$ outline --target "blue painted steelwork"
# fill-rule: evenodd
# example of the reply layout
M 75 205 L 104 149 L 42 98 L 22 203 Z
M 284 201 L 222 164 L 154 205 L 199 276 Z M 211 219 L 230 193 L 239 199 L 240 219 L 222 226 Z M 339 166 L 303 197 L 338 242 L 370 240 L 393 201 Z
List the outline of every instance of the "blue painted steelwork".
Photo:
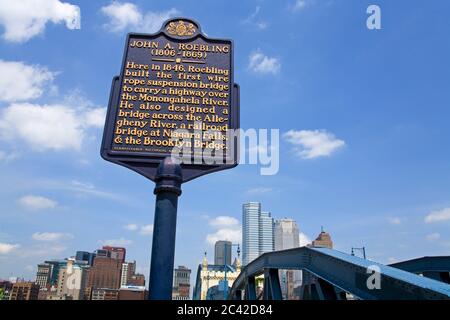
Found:
M 263 273 L 267 275 L 267 270 L 288 269 L 303 269 L 310 279 L 312 285 L 305 289 L 304 297 L 312 299 L 345 299 L 345 292 L 349 293 L 356 298 L 372 300 L 385 299 L 450 299 L 450 285 L 398 269 L 327 248 L 303 247 L 263 254 L 244 268 L 239 276 L 235 281 L 230 292 L 230 298 L 237 299 L 242 296 L 241 292 L 245 289 L 244 299 L 252 299 L 256 297 L 254 285 L 254 277 Z M 380 276 L 380 289 L 370 289 L 366 283 L 373 274 L 371 270 L 376 270 Z M 271 289 L 272 293 L 262 295 L 269 299 L 279 299 L 278 292 L 273 292 L 274 287 L 265 285 L 265 290 Z
M 414 259 L 400 262 L 392 264 L 389 266 L 396 268 L 406 271 L 422 275 L 426 277 L 430 278 L 447 283 L 450 283 L 450 256 L 441 256 L 429 257 L 423 257 Z
M 389 266 L 400 269 L 410 272 L 417 273 L 422 273 L 423 271 L 446 272 L 450 272 L 450 256 L 437 256 L 431 257 L 427 256 L 423 257 L 414 259 L 400 262 L 391 264 Z

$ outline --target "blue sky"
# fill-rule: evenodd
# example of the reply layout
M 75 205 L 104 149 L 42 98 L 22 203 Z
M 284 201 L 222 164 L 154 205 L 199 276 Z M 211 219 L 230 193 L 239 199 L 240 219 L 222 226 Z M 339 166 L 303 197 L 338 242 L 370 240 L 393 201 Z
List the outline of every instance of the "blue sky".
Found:
M 212 261 L 212 240 L 222 237 L 239 240 L 242 202 L 259 201 L 275 218 L 290 217 L 296 219 L 304 236 L 314 239 L 322 226 L 331 233 L 336 249 L 349 253 L 351 246 L 365 246 L 369 258 L 384 263 L 427 255 L 448 255 L 450 251 L 450 83 L 449 1 L 411 1 L 288 0 L 282 1 L 103 1 L 47 0 L 31 11 L 21 2 L 0 0 L 0 255 L 0 279 L 15 276 L 34 278 L 37 264 L 45 259 L 70 257 L 77 250 L 94 250 L 105 243 L 126 245 L 128 260 L 137 260 L 139 271 L 148 276 L 154 206 L 153 183 L 131 171 L 102 160 L 99 154 L 105 106 L 108 100 L 111 78 L 119 73 L 126 32 L 154 32 L 165 18 L 176 15 L 195 18 L 210 37 L 234 39 L 235 48 L 235 80 L 241 85 L 241 124 L 243 128 L 280 128 L 280 171 L 274 176 L 261 176 L 258 165 L 241 165 L 234 169 L 205 176 L 184 185 L 179 203 L 176 265 L 187 265 L 195 271 L 206 249 Z M 382 13 L 382 30 L 369 30 L 366 26 L 367 6 L 378 4 Z

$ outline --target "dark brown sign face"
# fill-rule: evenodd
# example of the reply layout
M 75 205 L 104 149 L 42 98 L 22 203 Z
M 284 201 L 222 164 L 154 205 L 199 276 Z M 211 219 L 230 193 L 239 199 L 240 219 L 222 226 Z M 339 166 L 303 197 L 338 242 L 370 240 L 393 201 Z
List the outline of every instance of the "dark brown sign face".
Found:
M 166 22 L 159 33 L 151 35 L 145 34 L 128 34 L 121 72 L 113 87 L 103 141 L 102 155 L 106 160 L 118 159 L 122 161 L 145 162 L 159 161 L 165 157 L 173 155 L 174 147 L 184 158 L 189 157 L 195 161 L 196 165 L 203 164 L 205 158 L 223 155 L 223 159 L 235 159 L 231 162 L 237 164 L 235 144 L 229 144 L 229 131 L 239 127 L 237 87 L 233 80 L 233 45 L 231 40 L 210 39 L 203 35 L 198 24 L 190 19 L 178 18 Z
M 232 58 L 232 42 L 224 40 L 208 40 L 200 36 L 188 41 L 184 38 L 198 35 L 198 26 L 186 20 L 180 20 L 167 23 L 162 34 L 151 36 L 132 34 L 128 36 L 124 62 L 121 70 L 119 103 L 114 125 L 114 136 L 110 150 L 116 154 L 162 155 L 170 156 L 174 147 L 184 147 L 185 152 L 191 149 L 194 156 L 194 148 L 208 149 L 209 148 L 226 150 L 226 141 L 217 139 L 212 143 L 208 143 L 210 139 L 195 139 L 196 136 L 214 132 L 221 133 L 225 139 L 227 130 L 231 127 L 230 110 L 233 80 L 231 72 Z

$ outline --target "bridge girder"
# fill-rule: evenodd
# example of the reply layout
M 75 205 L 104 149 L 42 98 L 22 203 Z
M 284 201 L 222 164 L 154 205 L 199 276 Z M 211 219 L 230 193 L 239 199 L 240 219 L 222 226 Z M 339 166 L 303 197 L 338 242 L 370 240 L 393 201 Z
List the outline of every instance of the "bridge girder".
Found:
M 272 252 L 264 254 L 246 266 L 233 284 L 230 294 L 230 298 L 238 298 L 238 292 L 245 290 L 245 299 L 256 299 L 256 290 L 254 277 L 261 274 L 265 274 L 264 299 L 281 299 L 281 292 L 279 288 L 278 269 L 296 269 L 303 270 L 317 277 L 317 282 L 307 290 L 310 299 L 343 299 L 342 291 L 347 292 L 360 299 L 376 300 L 381 299 L 450 299 L 450 285 L 405 271 L 326 248 L 302 247 L 292 249 Z M 379 276 L 379 288 L 368 286 L 368 281 L 376 272 Z

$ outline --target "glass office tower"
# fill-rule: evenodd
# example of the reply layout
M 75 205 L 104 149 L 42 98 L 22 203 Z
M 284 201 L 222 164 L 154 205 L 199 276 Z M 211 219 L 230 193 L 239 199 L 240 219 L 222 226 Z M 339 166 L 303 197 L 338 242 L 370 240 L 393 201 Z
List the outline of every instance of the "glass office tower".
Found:
M 242 240 L 243 256 L 242 261 L 243 265 L 246 265 L 264 253 L 269 252 L 274 250 L 274 230 L 273 219 L 270 213 L 261 211 L 261 203 L 257 202 L 251 202 L 243 204 L 242 223 Z

